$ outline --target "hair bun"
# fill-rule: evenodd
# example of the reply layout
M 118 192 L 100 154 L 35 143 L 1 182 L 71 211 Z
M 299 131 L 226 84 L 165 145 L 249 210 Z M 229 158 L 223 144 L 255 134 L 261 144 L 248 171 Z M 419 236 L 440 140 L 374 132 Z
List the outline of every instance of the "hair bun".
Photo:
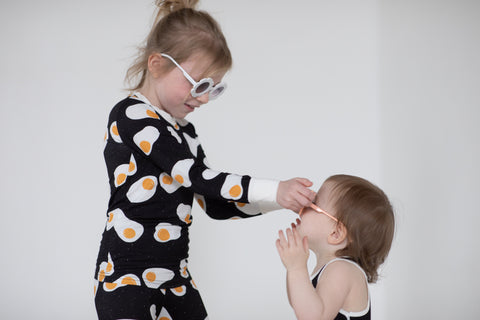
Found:
M 156 0 L 155 3 L 161 13 L 165 15 L 175 11 L 187 8 L 190 9 L 195 9 L 198 3 L 198 0 Z

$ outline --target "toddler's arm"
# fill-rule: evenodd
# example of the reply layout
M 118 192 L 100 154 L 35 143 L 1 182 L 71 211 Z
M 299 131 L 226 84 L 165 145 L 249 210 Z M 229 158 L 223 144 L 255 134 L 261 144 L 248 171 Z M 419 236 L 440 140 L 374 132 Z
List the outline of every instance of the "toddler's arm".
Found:
M 348 277 L 341 277 L 341 273 L 335 271 L 334 268 L 329 268 L 329 275 L 322 276 L 322 283 L 317 284 L 317 288 L 313 287 L 308 273 L 307 264 L 309 253 L 307 238 L 301 238 L 293 224 L 291 229 L 286 229 L 286 238 L 282 231 L 279 232 L 279 238 L 276 242 L 277 249 L 283 263 L 287 270 L 287 290 L 289 301 L 296 314 L 298 320 L 317 319 L 333 319 L 341 308 L 348 293 L 349 288 Z

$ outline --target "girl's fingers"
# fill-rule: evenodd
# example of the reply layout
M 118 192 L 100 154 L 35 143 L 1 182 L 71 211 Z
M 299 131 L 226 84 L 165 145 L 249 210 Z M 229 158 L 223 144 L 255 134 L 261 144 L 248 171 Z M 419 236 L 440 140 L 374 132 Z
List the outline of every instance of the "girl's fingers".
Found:
M 306 187 L 311 187 L 313 184 L 314 183 L 309 180 L 310 179 L 304 178 L 296 178 L 295 180 L 297 181 Z
M 316 193 L 312 190 L 308 188 L 302 187 L 300 188 L 299 188 L 297 192 L 303 197 L 307 199 L 310 202 L 312 202 L 314 199 L 316 195 Z
M 306 190 L 300 190 L 298 191 L 298 195 L 296 200 L 297 202 L 301 207 L 302 208 L 310 205 L 313 200 L 314 200 L 315 196 L 315 192 L 309 189 L 304 189 Z

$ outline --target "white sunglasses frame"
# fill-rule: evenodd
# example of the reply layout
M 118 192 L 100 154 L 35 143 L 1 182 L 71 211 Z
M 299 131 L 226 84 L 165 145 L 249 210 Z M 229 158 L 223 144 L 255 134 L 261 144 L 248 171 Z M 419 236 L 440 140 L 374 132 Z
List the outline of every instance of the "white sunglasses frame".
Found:
M 201 96 L 209 92 L 209 99 L 212 100 L 218 98 L 224 92 L 227 87 L 226 83 L 221 82 L 215 85 L 213 79 L 209 78 L 204 78 L 198 81 L 198 82 L 193 79 L 172 57 L 167 54 L 161 53 L 161 57 L 162 56 L 168 59 L 174 63 L 182 72 L 185 77 L 193 86 L 190 92 L 193 98 Z M 197 90 L 200 86 L 204 84 L 204 83 L 208 83 L 208 87 L 204 90 L 198 93 Z M 211 94 L 217 90 L 218 90 L 221 89 L 217 94 Z

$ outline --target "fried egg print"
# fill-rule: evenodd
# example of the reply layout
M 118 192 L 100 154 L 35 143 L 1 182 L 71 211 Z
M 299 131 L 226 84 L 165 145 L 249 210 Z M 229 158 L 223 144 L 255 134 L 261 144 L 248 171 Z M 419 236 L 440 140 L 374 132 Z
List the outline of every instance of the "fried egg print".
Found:
M 97 277 L 98 281 L 103 282 L 105 278 L 105 276 L 109 276 L 113 274 L 114 270 L 114 267 L 113 262 L 111 258 L 110 253 L 108 253 L 108 262 L 102 261 L 99 267 L 99 272 Z
M 170 194 L 174 192 L 180 188 L 181 186 L 181 184 L 179 183 L 166 173 L 162 173 L 159 177 L 160 186 L 168 193 Z
M 189 176 L 189 172 L 191 168 L 194 163 L 194 159 L 185 159 L 177 162 L 173 167 L 171 176 L 179 183 L 185 187 L 189 187 L 191 186 L 191 182 Z
M 181 232 L 181 227 L 179 226 L 173 225 L 169 223 L 159 223 L 155 228 L 155 230 L 154 237 L 156 241 L 164 243 L 173 240 L 180 238 Z
M 186 223 L 187 224 L 191 224 L 192 222 L 191 217 L 191 213 L 192 209 L 190 205 L 186 205 L 181 203 L 177 208 L 177 214 L 179 218 L 181 221 Z
M 158 317 L 157 320 L 172 320 L 172 318 L 165 308 L 166 307 L 162 307 L 162 308 Z
M 139 223 L 135 221 L 128 219 L 125 215 L 119 208 L 109 213 L 109 220 L 107 223 L 107 230 L 109 230 L 113 224 L 113 226 L 117 234 L 123 241 L 131 243 L 137 240 L 143 234 L 144 230 L 143 226 Z
M 146 201 L 152 197 L 155 193 L 158 182 L 156 176 L 146 176 L 141 178 L 137 181 L 131 185 L 127 193 L 127 197 L 131 203 L 138 203 Z
M 147 155 L 150 155 L 152 148 L 153 145 L 156 141 L 160 135 L 158 129 L 152 126 L 148 126 L 143 129 L 134 135 L 133 140 L 136 145 Z
M 108 134 L 108 129 L 107 129 L 104 136 L 104 150 L 107 144 L 109 135 Z
M 132 274 L 126 274 L 115 281 L 111 283 L 106 282 L 105 281 L 103 285 L 103 289 L 108 292 L 114 291 L 115 289 L 128 285 L 133 285 L 140 286 L 141 284 L 139 279 L 136 275 Z
M 189 274 L 188 275 L 187 265 L 187 261 L 186 259 L 182 259 L 180 263 L 180 273 L 183 278 L 188 278 Z
M 134 159 L 133 153 L 130 158 L 130 160 L 129 164 L 128 171 L 127 175 L 130 176 L 135 174 L 137 170 L 137 166 L 135 158 Z
M 115 187 L 118 187 L 124 184 L 126 180 L 128 172 L 129 166 L 129 164 L 121 164 L 123 165 L 119 165 L 114 171 L 114 183 Z
M 243 203 L 235 202 L 235 205 L 237 209 L 248 215 L 256 215 L 262 212 L 260 210 L 259 208 L 256 204 L 248 203 Z
M 197 157 L 197 153 L 198 147 L 200 144 L 200 143 L 198 140 L 198 139 L 190 137 L 188 134 L 184 133 L 183 133 L 188 145 L 191 152 L 195 157 Z
M 226 178 L 224 183 L 221 189 L 221 195 L 226 199 L 231 199 L 236 200 L 241 198 L 243 194 L 243 189 L 241 185 L 241 181 L 242 177 L 238 175 L 231 174 L 226 177 Z
M 126 113 L 127 117 L 133 120 L 135 120 L 149 118 L 159 119 L 159 117 L 151 107 L 145 104 L 141 103 L 130 106 L 126 109 Z
M 95 298 L 99 282 L 98 280 L 94 279 L 94 296 Z
M 193 279 L 192 278 L 190 282 L 193 288 L 198 290 L 198 289 Z
M 130 162 L 127 164 L 122 164 L 117 167 L 114 171 L 114 183 L 115 187 L 118 187 L 124 184 L 127 178 L 127 176 L 130 176 L 136 173 L 136 162 L 132 154 L 130 158 Z
M 177 296 L 181 296 L 185 295 L 186 291 L 186 286 L 184 285 L 174 288 L 172 288 L 170 289 L 172 293 L 176 295 Z
M 220 174 L 220 172 L 210 169 L 205 169 L 202 173 L 202 177 L 206 180 L 210 180 L 214 178 Z
M 118 209 L 115 209 L 110 212 L 108 212 L 108 217 L 107 221 L 106 228 L 107 231 L 111 229 L 114 225 L 114 221 L 116 216 L 119 214 L 124 215 L 123 211 L 122 210 L 117 208 Z
M 179 143 L 183 142 L 182 141 L 179 135 L 178 134 L 172 127 L 168 126 L 167 128 L 171 134 L 177 141 Z
M 118 143 L 122 143 L 122 140 L 120 136 L 118 131 L 117 122 L 115 121 L 111 124 L 110 129 L 110 135 L 113 139 L 114 141 Z
M 206 212 L 206 204 L 204 196 L 198 194 L 194 194 L 194 197 L 199 205 L 202 209 L 203 210 Z
M 150 288 L 157 289 L 164 283 L 174 278 L 174 272 L 168 269 L 162 268 L 150 268 L 148 269 L 147 269 L 143 272 L 142 277 L 146 286 Z

